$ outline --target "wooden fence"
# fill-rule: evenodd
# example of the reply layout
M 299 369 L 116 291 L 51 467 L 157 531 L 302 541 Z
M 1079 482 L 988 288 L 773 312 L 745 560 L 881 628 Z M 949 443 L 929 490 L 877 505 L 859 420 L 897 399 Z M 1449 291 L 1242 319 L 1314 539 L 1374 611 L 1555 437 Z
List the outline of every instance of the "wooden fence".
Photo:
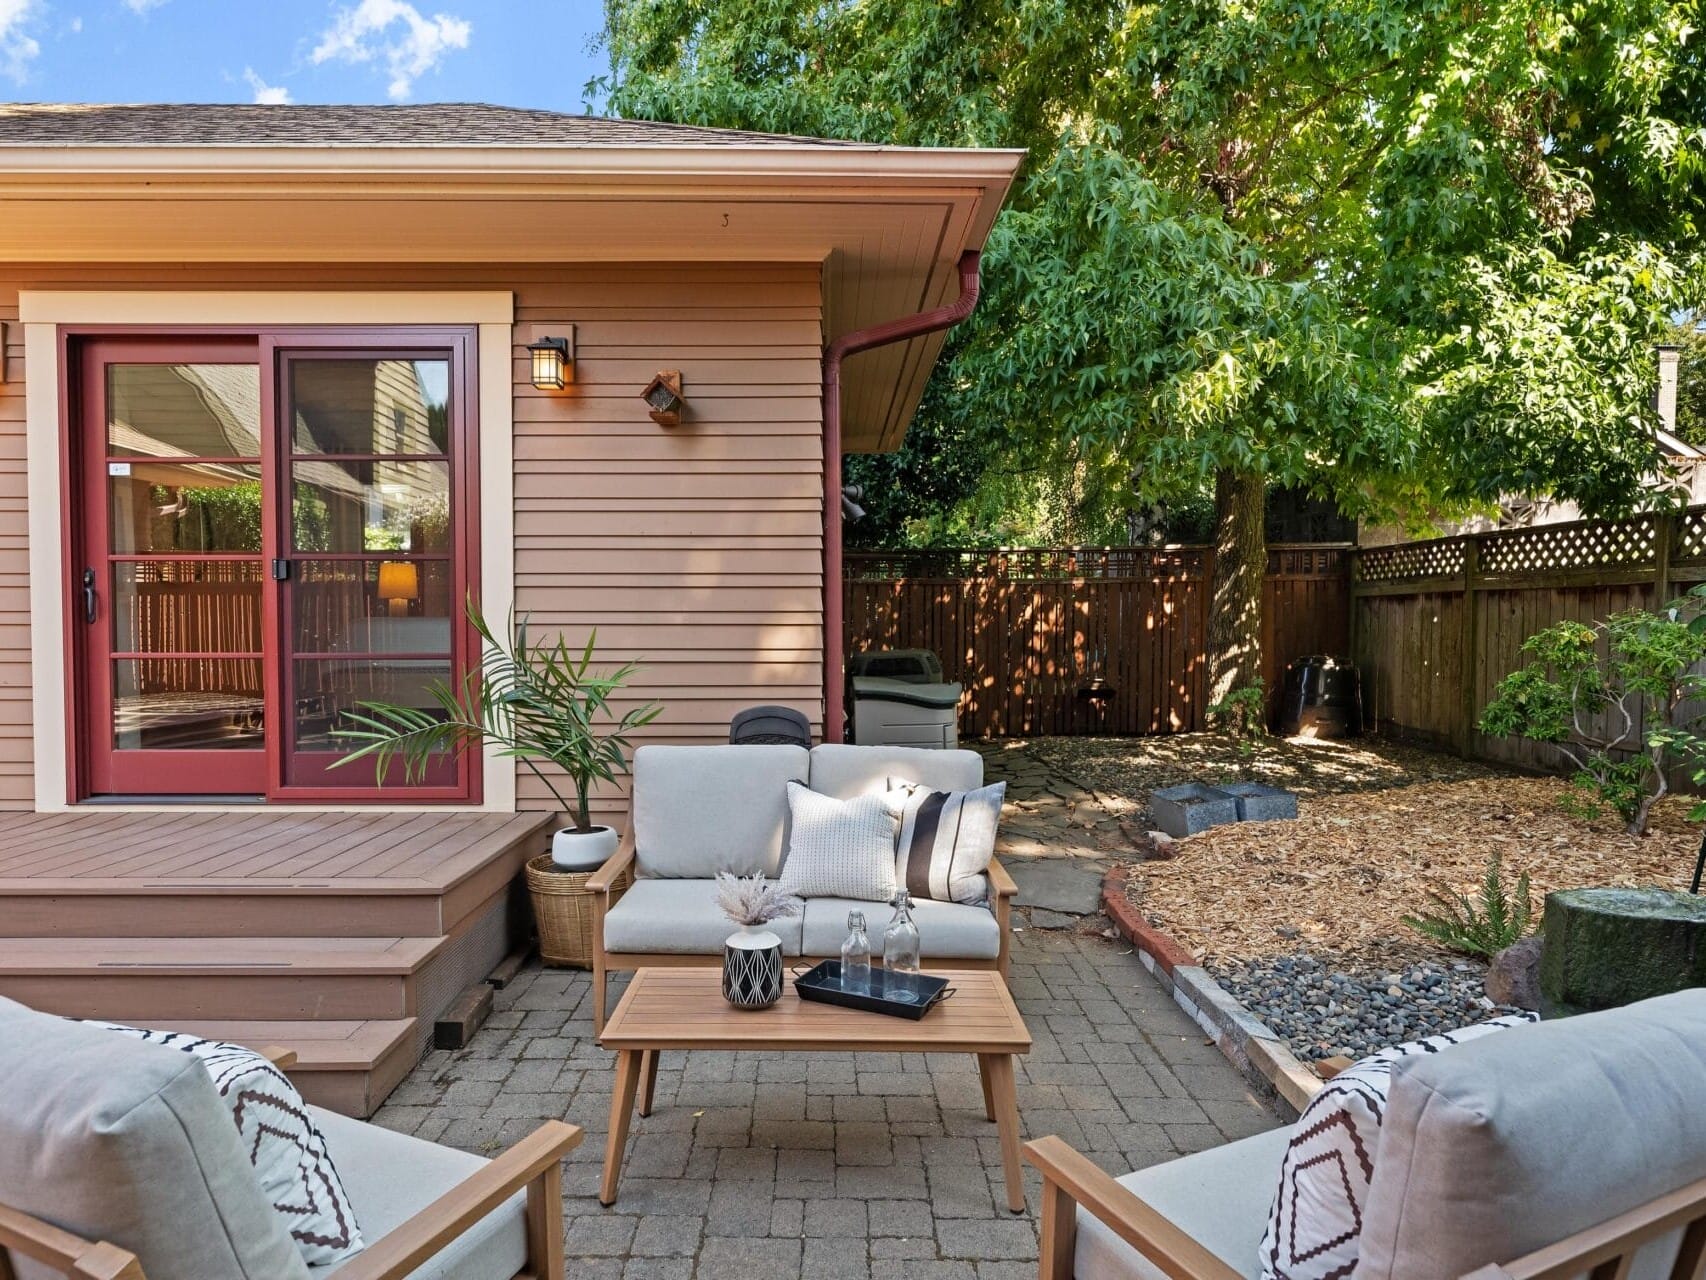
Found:
M 846 557 L 845 636 L 848 654 L 871 649 L 926 648 L 940 655 L 948 678 L 964 685 L 959 728 L 965 737 L 1167 733 L 1203 729 L 1206 698 L 1205 647 L 1214 551 L 1205 547 L 851 553 Z M 1276 697 L 1284 665 L 1302 655 L 1348 649 L 1348 546 L 1301 544 L 1270 547 L 1263 616 L 1265 676 Z M 1084 696 L 1098 678 L 1109 686 L 1106 699 Z
M 1480 734 L 1474 726 L 1499 679 L 1522 664 L 1520 645 L 1531 634 L 1564 618 L 1590 623 L 1623 609 L 1657 607 L 1706 578 L 1706 506 L 1671 514 L 1579 522 L 1358 550 L 1351 558 L 1351 652 L 1363 675 L 1365 706 L 1377 729 L 1412 737 L 1471 756 L 1531 767 L 1556 767 L 1555 752 Z

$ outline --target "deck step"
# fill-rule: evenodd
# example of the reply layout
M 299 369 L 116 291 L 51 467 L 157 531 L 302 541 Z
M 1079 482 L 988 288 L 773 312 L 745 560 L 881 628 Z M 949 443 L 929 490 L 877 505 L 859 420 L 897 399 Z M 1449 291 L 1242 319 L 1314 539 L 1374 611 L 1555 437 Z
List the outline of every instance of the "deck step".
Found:
M 332 938 L 318 937 L 120 938 L 0 938 L 0 993 L 37 1008 L 66 1015 L 131 1021 L 248 1019 L 360 1021 L 414 1018 L 419 971 L 449 943 L 443 937 Z
M 253 1049 L 282 1048 L 294 1051 L 298 1060 L 287 1072 L 306 1101 L 365 1119 L 402 1080 L 416 1061 L 417 1020 L 407 1018 L 392 1020 L 337 1021 L 264 1021 L 222 1020 L 151 1024 L 162 1030 L 173 1030 L 248 1046 Z

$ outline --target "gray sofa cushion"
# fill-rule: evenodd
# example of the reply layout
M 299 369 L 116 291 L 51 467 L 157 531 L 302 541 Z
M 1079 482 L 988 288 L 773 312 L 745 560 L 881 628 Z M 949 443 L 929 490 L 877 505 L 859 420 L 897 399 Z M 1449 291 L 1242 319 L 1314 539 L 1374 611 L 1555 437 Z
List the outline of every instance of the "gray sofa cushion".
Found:
M 841 799 L 887 791 L 890 778 L 924 785 L 939 791 L 970 791 L 983 785 L 983 758 L 971 750 L 940 750 L 914 747 L 825 744 L 813 748 L 810 754 L 810 785 L 815 791 Z
M 721 871 L 776 876 L 780 867 L 787 816 L 786 784 L 789 780 L 806 781 L 810 759 L 805 748 L 786 745 L 647 746 L 636 749 L 633 764 L 633 824 L 638 874 L 642 877 L 709 879 Z
M 1485 1265 L 1506 1263 L 1706 1176 L 1706 1107 L 1700 1106 L 1701 1082 L 1706 1079 L 1706 989 L 1693 989 L 1614 1010 L 1544 1023 L 1516 1034 L 1488 1036 L 1440 1055 L 1401 1062 L 1395 1069 L 1369 1196 L 1357 1280 L 1420 1280 L 1467 1274 Z
M 999 956 L 1001 938 L 998 923 L 988 907 L 925 900 L 913 903 L 913 916 L 920 935 L 921 956 L 925 960 L 979 959 L 992 960 Z M 812 898 L 805 902 L 804 925 L 800 942 L 801 954 L 817 957 L 837 957 L 847 934 L 847 916 L 855 909 L 864 912 L 873 955 L 881 955 L 883 932 L 894 915 L 889 905 L 842 898 Z
M 313 1107 L 309 1109 L 324 1135 L 370 1245 L 486 1165 L 488 1160 Z M 412 1273 L 409 1280 L 511 1280 L 526 1264 L 525 1192 L 518 1193 Z M 343 1263 L 332 1263 L 310 1268 L 312 1277 L 334 1277 Z
M 1283 1127 L 1247 1139 L 1162 1163 L 1121 1177 L 1117 1180 L 1244 1278 L 1260 1276 L 1259 1246 L 1290 1131 Z M 1131 1250 L 1112 1230 L 1086 1212 L 1079 1211 L 1074 1270 L 1077 1280 L 1165 1280 L 1164 1273 Z
M 223 1280 L 292 1280 L 309 1274 L 290 1236 L 264 1197 L 231 1119 L 203 1065 L 191 1055 L 34 1011 L 0 998 L 0 1200 L 91 1241 L 105 1240 L 134 1253 L 149 1277 L 219 1277 Z M 23 1264 L 20 1277 L 52 1274 Z
M 641 880 L 635 882 L 605 916 L 604 947 L 610 953 L 663 953 L 721 956 L 725 940 L 738 929 L 717 907 L 715 880 Z M 765 927 L 782 939 L 784 956 L 801 955 L 801 916 L 769 922 Z M 834 954 L 839 954 L 839 937 Z

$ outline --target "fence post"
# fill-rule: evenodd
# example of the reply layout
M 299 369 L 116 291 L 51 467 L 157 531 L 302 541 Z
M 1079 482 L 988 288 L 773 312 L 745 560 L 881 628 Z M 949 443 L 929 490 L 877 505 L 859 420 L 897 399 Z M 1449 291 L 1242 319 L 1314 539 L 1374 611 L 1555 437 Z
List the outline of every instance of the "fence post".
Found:
M 1663 608 L 1669 601 L 1671 590 L 1670 576 L 1671 562 L 1674 552 L 1679 516 L 1674 513 L 1665 513 L 1656 517 L 1655 539 L 1654 590 L 1652 608 L 1655 612 Z
M 1478 662 L 1478 613 L 1476 597 L 1476 580 L 1479 570 L 1479 536 L 1471 535 L 1466 538 L 1464 552 L 1460 663 L 1459 677 L 1462 682 L 1462 719 L 1458 736 L 1458 754 L 1466 759 L 1473 756 L 1477 715 Z

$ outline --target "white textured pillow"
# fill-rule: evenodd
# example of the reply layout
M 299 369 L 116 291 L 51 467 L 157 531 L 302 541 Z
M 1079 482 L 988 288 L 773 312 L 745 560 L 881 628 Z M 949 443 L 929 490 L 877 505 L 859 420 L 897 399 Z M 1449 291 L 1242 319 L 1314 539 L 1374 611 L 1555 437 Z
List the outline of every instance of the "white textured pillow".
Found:
M 201 1061 L 230 1112 L 264 1196 L 286 1228 L 305 1262 L 312 1266 L 344 1261 L 365 1247 L 352 1208 L 329 1155 L 323 1135 L 313 1121 L 302 1098 L 284 1074 L 262 1056 L 240 1046 L 179 1033 L 141 1029 L 93 1020 L 90 1025 L 187 1052 Z
M 1364 1215 L 1393 1065 L 1404 1058 L 1429 1054 L 1504 1029 L 1536 1022 L 1538 1014 L 1507 1016 L 1377 1051 L 1330 1079 L 1310 1103 L 1294 1127 L 1282 1164 L 1279 1189 L 1271 1209 L 1259 1256 L 1263 1280 L 1344 1280 L 1352 1274 L 1359 1257 Z
M 791 819 L 788 851 L 778 881 L 782 891 L 801 898 L 834 897 L 886 903 L 895 897 L 895 840 L 900 816 L 887 795 L 866 795 L 844 801 L 818 793 L 801 783 L 790 780 L 788 791 Z
M 993 859 L 1006 782 L 999 782 L 971 791 L 944 792 L 893 778 L 889 779 L 890 795 L 898 798 L 901 805 L 901 827 L 896 855 L 896 879 L 915 898 L 975 905 L 986 902 L 990 893 L 986 872 Z

